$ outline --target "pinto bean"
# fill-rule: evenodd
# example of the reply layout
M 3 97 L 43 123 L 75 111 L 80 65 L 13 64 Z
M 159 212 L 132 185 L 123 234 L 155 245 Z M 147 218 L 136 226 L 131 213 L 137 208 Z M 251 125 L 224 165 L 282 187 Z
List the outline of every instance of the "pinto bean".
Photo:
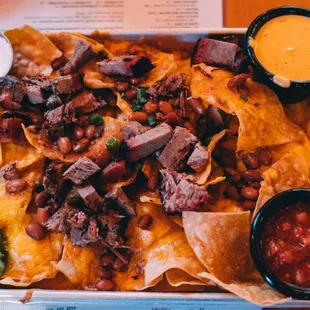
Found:
M 263 165 L 271 165 L 272 161 L 272 156 L 268 149 L 266 148 L 258 147 L 257 150 L 258 155 L 260 163 Z
M 188 103 L 191 108 L 195 113 L 199 115 L 203 115 L 204 114 L 206 110 L 203 104 L 201 99 L 199 97 L 198 99 L 194 98 L 190 98 L 189 100 L 188 98 Z
M 109 269 L 102 266 L 97 266 L 95 270 L 95 273 L 97 277 L 102 278 L 111 279 L 112 277 L 112 273 Z
M 76 126 L 73 130 L 73 135 L 75 140 L 79 140 L 83 138 L 85 134 L 85 132 L 83 128 L 79 126 Z
M 42 240 L 45 236 L 45 232 L 43 228 L 40 224 L 36 223 L 31 223 L 33 224 L 29 224 L 25 229 L 27 235 L 33 239 L 38 240 Z
M 71 152 L 72 148 L 71 142 L 69 138 L 67 137 L 59 137 L 57 141 L 57 144 L 59 149 L 62 154 L 69 154 L 67 153 Z
M 136 98 L 136 94 L 137 94 L 136 88 L 132 88 L 128 89 L 124 94 L 124 98 L 128 101 L 131 101 L 135 99 Z
M 259 171 L 257 170 L 246 170 L 243 174 L 242 176 L 245 181 L 248 182 L 260 181 L 261 179 L 261 175 Z
M 148 215 L 143 215 L 140 219 L 138 223 L 138 227 L 143 230 L 147 230 L 150 226 L 152 224 L 153 220 L 151 216 L 147 214 Z
M 74 144 L 72 150 L 73 148 L 73 152 L 77 153 L 81 153 L 85 151 L 88 147 L 90 142 L 88 139 L 84 138 L 82 138 L 82 139 L 78 141 Z
M 144 107 L 143 108 L 145 112 L 147 112 L 149 114 L 155 114 L 153 113 L 157 112 L 158 108 L 158 106 L 155 102 L 149 101 L 144 105 Z
M 145 112 L 133 112 L 129 115 L 128 120 L 131 121 L 136 121 L 140 123 L 145 123 L 147 122 L 148 114 Z
M 129 83 L 125 81 L 116 81 L 115 83 L 115 87 L 118 92 L 126 92 L 124 91 L 128 90 L 129 86 Z
M 151 175 L 148 180 L 147 185 L 148 189 L 153 192 L 157 189 L 158 179 L 158 174 L 153 174 L 155 175 Z
M 122 176 L 126 175 L 127 173 L 126 165 L 124 160 L 122 161 L 113 163 L 106 167 L 101 173 L 100 180 L 104 182 L 110 182 L 115 181 L 122 178 Z
M 170 125 L 174 127 L 179 125 L 181 124 L 181 120 L 178 115 L 174 112 L 171 112 L 164 116 L 164 120 Z
M 139 77 L 131 77 L 130 79 L 130 83 L 133 85 L 137 85 L 141 82 L 141 78 Z
M 159 105 L 159 109 L 164 115 L 168 115 L 166 114 L 173 112 L 173 108 L 171 104 L 169 102 L 165 101 L 161 100 L 163 101 L 160 101 Z
M 240 196 L 238 192 L 237 188 L 231 185 L 229 185 L 225 190 L 225 194 L 230 198 L 237 200 L 241 199 L 240 198 Z
M 115 288 L 115 284 L 112 280 L 106 279 L 103 279 L 99 280 L 96 284 L 96 286 L 97 290 L 104 291 L 110 291 L 114 289 Z
M 255 208 L 256 204 L 256 202 L 251 200 L 245 200 L 243 203 L 243 208 L 247 210 L 251 210 Z
M 227 167 L 225 170 L 225 172 L 228 178 L 232 183 L 236 183 L 240 181 L 241 179 L 241 174 L 238 170 L 231 167 Z
M 248 153 L 243 155 L 243 161 L 245 165 L 248 169 L 258 169 L 260 166 L 259 158 L 257 154 L 255 153 Z
M 47 208 L 38 208 L 36 214 L 36 221 L 41 224 L 47 221 L 49 217 L 49 209 Z
M 184 127 L 190 131 L 193 135 L 197 135 L 197 132 L 193 125 L 192 126 L 191 122 L 187 121 L 184 123 Z
M 90 140 L 93 138 L 96 130 L 96 126 L 94 125 L 88 125 L 85 131 L 85 137 Z
M 260 189 L 261 185 L 260 182 L 252 182 L 248 185 L 251 187 L 255 188 L 256 189 Z
M 231 167 L 236 168 L 237 166 L 237 162 L 236 155 L 234 151 L 226 148 L 221 148 L 220 151 L 220 163 L 225 167 Z
M 16 179 L 12 180 L 6 181 L 5 186 L 5 190 L 9 193 L 14 193 L 21 192 L 27 188 L 28 184 L 26 180 L 22 179 Z
M 37 207 L 41 208 L 44 207 L 49 197 L 49 195 L 44 191 L 40 191 L 42 192 L 38 193 L 35 199 L 35 203 Z
M 104 148 L 99 155 L 95 160 L 95 162 L 99 167 L 103 168 L 107 166 L 109 162 L 111 157 L 111 153 L 105 148 Z
M 241 194 L 245 199 L 250 200 L 255 200 L 257 199 L 259 195 L 259 191 L 257 189 L 250 187 L 246 186 L 241 189 Z
M 88 124 L 89 118 L 90 117 L 86 115 L 82 115 L 80 116 L 79 116 L 76 122 L 77 125 L 80 126 L 86 126 L 84 125 Z

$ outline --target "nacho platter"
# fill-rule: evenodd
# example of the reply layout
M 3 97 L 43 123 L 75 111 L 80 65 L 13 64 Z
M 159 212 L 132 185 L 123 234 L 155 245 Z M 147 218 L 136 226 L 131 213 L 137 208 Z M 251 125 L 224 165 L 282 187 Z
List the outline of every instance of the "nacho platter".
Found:
M 240 223 L 239 227 L 246 227 L 245 231 L 238 229 L 235 233 L 237 239 L 246 237 L 248 233 L 246 230 L 250 228 L 250 221 L 251 213 L 247 211 L 238 203 L 236 203 L 227 198 L 229 206 L 228 211 L 222 202 L 216 202 L 210 203 L 209 207 L 200 214 L 194 211 L 184 212 L 183 217 L 183 225 L 180 226 L 180 222 L 177 216 L 173 214 L 167 217 L 161 206 L 156 203 L 160 202 L 158 195 L 147 192 L 143 192 L 140 197 L 141 204 L 137 202 L 138 220 L 143 214 L 152 215 L 153 223 L 150 225 L 154 225 L 154 220 L 159 222 L 164 218 L 166 222 L 162 225 L 158 225 L 158 230 L 155 235 L 161 236 L 159 239 L 159 246 L 163 246 L 160 242 L 167 244 L 178 240 L 181 244 L 177 245 L 177 250 L 180 246 L 184 249 L 191 264 L 184 262 L 184 257 L 181 256 L 184 266 L 178 261 L 176 266 L 174 262 L 168 262 L 169 267 L 163 266 L 164 269 L 153 272 L 156 268 L 153 267 L 160 264 L 155 262 L 147 267 L 151 271 L 144 270 L 147 281 L 143 283 L 135 283 L 134 289 L 131 283 L 126 283 L 122 273 L 116 273 L 114 280 L 119 287 L 119 290 L 138 290 L 145 289 L 148 285 L 152 287 L 164 271 L 169 283 L 177 287 L 182 284 L 193 285 L 208 285 L 203 291 L 208 291 L 208 287 L 214 287 L 214 283 L 225 289 L 229 290 L 240 296 L 247 293 L 240 293 L 240 287 L 238 282 L 236 288 L 233 287 L 235 283 L 231 284 L 231 279 L 226 279 L 221 274 L 221 267 L 225 265 L 229 260 L 236 259 L 236 265 L 242 265 L 244 260 L 249 259 L 244 255 L 238 255 L 234 258 L 228 257 L 223 261 L 219 267 L 211 262 L 217 260 L 216 253 L 214 259 L 210 262 L 206 263 L 210 258 L 203 257 L 203 253 L 208 253 L 213 251 L 212 247 L 205 248 L 206 244 L 211 244 L 210 239 L 215 239 L 220 237 L 212 235 L 204 234 L 198 228 L 204 225 L 197 226 L 197 231 L 193 227 L 193 223 L 202 222 L 212 223 L 216 226 L 223 222 L 223 231 L 225 231 L 225 226 L 231 227 L 231 221 Z M 214 70 L 214 68 L 209 68 L 199 64 L 193 71 L 188 85 L 192 85 L 191 90 L 192 96 L 202 98 L 202 103 L 209 102 L 215 107 L 222 110 L 227 114 L 237 114 L 240 120 L 243 118 L 245 122 L 239 121 L 243 127 L 243 132 L 239 132 L 238 143 L 234 137 L 234 133 L 229 137 L 229 133 L 220 131 L 208 137 L 214 139 L 204 146 L 210 154 L 214 150 L 217 143 L 224 138 L 224 143 L 231 144 L 235 143 L 235 147 L 239 150 L 245 150 L 249 153 L 255 151 L 257 147 L 271 147 L 270 151 L 273 163 L 277 163 L 280 159 L 285 162 L 281 167 L 288 165 L 292 157 L 301 155 L 302 158 L 308 150 L 307 137 L 301 129 L 287 119 L 279 106 L 277 100 L 268 89 L 264 89 L 265 97 L 260 94 L 262 86 L 257 86 L 254 82 L 250 81 L 248 86 L 259 98 L 259 104 L 263 106 L 265 105 L 266 98 L 271 98 L 275 103 L 271 108 L 266 107 L 267 111 L 266 114 L 273 113 L 283 119 L 279 119 L 274 118 L 270 120 L 275 126 L 276 130 L 273 137 L 272 132 L 264 141 L 259 141 L 254 137 L 250 137 L 251 128 L 247 128 L 248 119 L 256 113 L 250 109 L 244 112 L 239 110 L 237 105 L 241 105 L 245 102 L 244 98 L 240 98 L 240 93 L 232 95 L 223 89 L 219 89 L 219 93 L 208 92 L 214 95 L 208 98 L 204 98 L 205 93 L 200 90 L 203 83 L 205 89 L 210 87 L 212 90 L 218 81 L 226 81 L 217 83 L 226 86 L 228 81 L 234 76 L 226 70 Z M 12 160 L 12 153 L 19 154 L 21 150 L 16 150 L 11 151 L 9 148 L 14 146 L 5 146 L 5 151 L 1 151 L 4 155 L 6 150 L 10 154 L 4 156 L 4 163 L 8 164 L 15 160 L 17 170 L 25 171 L 23 177 L 27 180 L 27 184 L 31 184 L 31 178 L 35 179 L 35 172 L 43 166 L 42 161 L 42 157 L 47 157 L 53 160 L 60 160 L 69 165 L 76 163 L 79 158 L 84 156 L 92 158 L 96 163 L 96 159 L 100 154 L 98 152 L 106 143 L 107 139 L 111 137 L 111 131 L 119 144 L 122 138 L 117 136 L 121 130 L 110 115 L 112 111 L 104 111 L 103 118 L 104 126 L 108 127 L 109 137 L 105 137 L 104 132 L 101 138 L 103 144 L 99 147 L 92 145 L 88 153 L 81 153 L 84 155 L 79 156 L 68 154 L 60 154 L 56 146 L 45 147 L 49 144 L 38 139 L 38 132 L 25 125 L 24 130 L 26 138 L 39 152 L 35 152 L 35 156 L 30 150 L 22 150 L 23 153 L 26 152 L 27 156 L 18 157 Z M 17 285 L 24 286 L 28 285 L 32 282 L 37 282 L 42 279 L 49 278 L 54 278 L 56 273 L 60 271 L 64 274 L 74 283 L 82 283 L 87 279 L 84 288 L 91 284 L 87 282 L 88 273 L 91 273 L 91 269 L 86 268 L 83 275 L 76 276 L 72 275 L 72 262 L 74 262 L 76 257 L 82 257 L 81 263 L 87 266 L 91 266 L 96 257 L 93 253 L 92 246 L 72 248 L 72 244 L 67 240 L 65 240 L 64 247 L 64 251 L 57 253 L 53 247 L 53 243 L 59 249 L 58 242 L 63 242 L 64 236 L 57 232 L 55 236 L 49 234 L 44 239 L 47 247 L 51 246 L 51 252 L 46 254 L 55 256 L 47 259 L 58 261 L 63 260 L 56 269 L 52 269 L 47 276 L 44 272 L 40 274 L 36 270 L 34 275 L 26 275 L 24 280 L 20 281 L 21 277 L 13 269 L 12 274 L 8 273 L 8 277 L 4 277 L 2 284 L 9 285 Z M 139 298 L 144 299 L 153 298 L 171 298 L 176 300 L 183 299 L 183 303 L 198 302 L 208 303 L 203 299 L 206 298 L 232 300 L 237 303 L 244 304 L 237 297 L 224 293 L 186 293 L 186 297 L 178 293 L 166 293 L 143 292 L 139 293 L 119 292 L 95 292 L 69 291 L 45 291 L 35 291 L 32 300 L 34 303 L 37 295 L 38 300 L 47 295 L 53 298 L 61 298 L 66 295 L 69 299 L 74 296 L 85 296 L 85 298 L 95 297 L 101 297 L 108 302 L 109 300 L 132 297 L 134 299 Z M 170 52 L 166 52 L 158 62 L 154 59 L 156 65 L 155 80 L 150 72 L 150 81 L 141 82 L 142 86 L 153 86 L 158 80 L 162 80 L 170 70 L 173 70 L 169 72 L 181 73 L 185 70 L 183 66 L 183 60 L 187 61 L 189 56 L 182 60 L 180 55 L 174 55 L 174 58 L 169 57 Z M 98 74 L 97 69 L 94 70 L 91 65 L 88 68 L 86 64 L 86 68 L 82 68 L 84 74 L 84 82 L 89 88 L 94 87 L 97 89 L 113 87 L 114 81 L 109 78 L 104 79 Z M 195 183 L 201 186 L 207 186 L 216 187 L 217 182 L 219 183 L 223 182 L 227 175 L 216 173 L 212 176 L 213 166 L 210 160 L 211 170 L 209 169 L 195 173 L 192 169 L 190 174 L 195 177 Z M 68 59 L 72 56 L 76 47 L 72 48 L 72 44 L 76 44 L 85 38 L 73 34 L 74 38 L 70 41 L 67 36 L 63 38 L 58 34 L 48 34 L 47 36 L 56 46 L 58 42 L 59 47 Z M 254 294 L 256 294 L 255 285 L 260 286 L 261 284 L 260 279 L 257 279 L 257 274 L 252 274 L 252 270 L 246 271 L 242 270 L 242 276 L 245 274 L 248 279 L 239 279 L 240 275 L 236 271 L 236 266 L 230 266 L 232 271 L 226 270 L 223 275 L 232 277 L 236 281 L 240 281 L 240 284 L 245 283 L 245 292 L 247 291 L 249 283 L 254 286 Z M 120 51 L 124 48 L 123 43 L 112 43 L 104 45 L 91 42 L 94 50 L 98 52 L 103 51 L 112 57 L 112 49 L 116 55 L 121 55 Z M 296 303 L 296 301 L 290 302 L 285 298 L 281 296 L 273 295 L 273 292 L 269 292 L 270 288 L 266 287 L 266 291 L 262 294 L 262 299 L 258 301 L 254 299 L 254 302 L 264 305 L 280 302 Z M 179 33 L 175 33 L 176 42 L 183 41 L 180 46 L 188 45 L 190 52 L 195 42 L 201 35 L 194 33 L 186 35 Z M 122 112 L 118 117 L 123 122 L 126 117 L 126 112 L 128 115 L 128 103 L 124 97 L 124 92 L 116 92 L 117 105 Z M 272 195 L 270 188 L 273 186 L 274 174 L 268 175 L 268 169 L 262 169 L 267 171 L 265 178 L 271 181 L 261 187 L 269 194 L 258 198 L 257 208 Z M 142 173 L 146 176 L 150 177 L 150 171 L 152 171 L 154 163 L 148 161 L 144 161 L 140 168 Z M 128 186 L 137 177 L 134 171 L 130 176 L 116 182 L 120 184 L 118 188 Z M 110 182 L 104 182 L 103 192 L 112 192 L 116 187 Z M 157 35 L 151 34 L 144 37 L 150 37 L 150 41 L 155 42 L 160 38 L 164 41 L 165 35 Z M 133 226 L 128 228 L 134 230 L 130 233 L 134 235 L 141 231 L 139 224 L 135 221 Z M 16 65 L 14 74 L 19 77 L 25 75 L 24 70 L 18 71 L 20 67 Z M 236 106 L 222 105 L 222 102 L 229 102 L 230 100 L 239 102 Z M 120 32 L 117 36 L 115 34 L 116 42 L 127 35 Z M 9 294 L 20 296 L 22 291 L 10 290 Z M 48 287 L 48 281 L 37 288 L 49 289 L 55 287 Z M 190 240 L 195 239 L 198 234 L 202 240 L 202 244 Z M 140 259 L 139 255 L 133 258 L 129 261 L 137 263 Z M 169 272 L 170 269 L 180 268 L 184 272 Z M 97 33 L 92 37 L 97 39 L 104 36 L 104 34 Z M 216 36 L 221 36 L 228 34 L 214 31 Z M 59 289 L 75 289 L 76 287 L 64 287 L 59 286 Z M 179 63 L 174 66 L 171 61 L 177 58 Z M 171 257 L 178 257 L 178 253 L 174 253 L 172 248 Z M 304 167 L 301 163 L 301 167 L 296 168 L 298 174 Z M 242 248 L 246 243 L 245 239 L 239 252 L 247 251 Z M 223 96 L 218 103 L 216 99 L 219 94 Z M 151 50 L 147 53 L 154 54 L 161 52 Z M 251 264 L 246 262 L 246 268 L 251 269 Z M 76 269 L 83 270 L 82 265 L 75 267 Z M 287 150 L 293 146 L 294 148 L 293 153 Z M 258 103 L 255 96 L 255 101 L 252 105 L 256 108 L 255 104 Z M 46 69 L 45 66 L 43 72 L 49 72 L 50 68 Z M 145 239 L 146 245 L 142 247 L 147 250 L 147 239 Z M 225 128 L 226 131 L 235 130 L 233 128 Z M 165 242 L 165 235 L 169 236 L 169 239 Z M 161 69 L 159 64 L 163 64 L 162 71 L 156 69 Z M 230 241 L 236 247 L 235 240 Z M 23 203 L 27 199 L 22 196 Z M 216 248 L 215 253 L 222 249 Z M 263 116 L 259 120 L 261 121 L 265 120 Z M 283 130 L 283 135 L 279 134 L 280 131 Z M 287 131 L 291 133 L 291 136 L 287 135 Z M 197 260 L 196 266 L 192 262 Z M 31 224 L 32 218 L 27 221 Z M 262 122 L 262 131 L 264 126 L 264 122 Z M 227 244 L 219 245 L 220 246 L 225 247 Z M 268 301 L 269 293 L 272 295 Z M 35 289 L 37 284 L 32 284 Z M 202 36 L 210 32 L 206 31 Z M 182 68 L 178 72 L 178 66 Z M 65 251 L 69 255 L 64 256 Z M 65 282 L 62 278 L 59 282 Z M 263 290 L 259 286 L 258 291 Z M 297 184 L 293 187 L 302 186 Z M 186 77 L 184 83 L 187 84 Z M 132 110 L 132 106 L 129 106 L 130 110 Z M 239 33 L 244 32 L 240 29 Z M 211 80 L 208 75 L 212 76 Z M 151 204 L 152 200 L 155 204 Z M 33 243 L 41 242 L 41 240 Z M 187 239 L 190 244 L 188 246 Z M 144 283 L 148 283 L 146 287 Z M 142 40 L 142 45 L 145 44 Z M 245 140 L 250 139 L 250 142 Z M 275 144 L 275 149 L 272 148 Z M 243 198 L 242 203 L 245 203 Z M 224 204 L 227 205 L 227 200 Z M 37 262 L 35 265 L 41 263 Z M 246 296 L 241 297 L 246 298 Z

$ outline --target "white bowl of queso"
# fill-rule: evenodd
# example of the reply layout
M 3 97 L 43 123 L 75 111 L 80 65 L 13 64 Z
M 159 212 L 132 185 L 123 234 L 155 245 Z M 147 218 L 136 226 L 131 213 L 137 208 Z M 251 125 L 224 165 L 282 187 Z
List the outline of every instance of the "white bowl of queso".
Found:
M 285 6 L 272 9 L 261 14 L 252 22 L 247 31 L 245 44 L 247 52 L 254 67 L 259 80 L 264 80 L 270 84 L 284 101 L 296 101 L 308 95 L 310 91 L 310 10 L 305 8 L 289 6 Z

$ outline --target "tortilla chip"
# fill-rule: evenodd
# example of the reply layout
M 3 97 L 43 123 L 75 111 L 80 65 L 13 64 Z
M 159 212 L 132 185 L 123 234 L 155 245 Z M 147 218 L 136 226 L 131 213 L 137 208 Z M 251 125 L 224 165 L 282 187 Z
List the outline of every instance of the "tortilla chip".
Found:
M 165 274 L 168 282 L 172 287 L 179 287 L 183 285 L 188 285 L 192 286 L 194 285 L 201 286 L 205 286 L 205 284 L 200 280 L 191 276 L 182 270 L 178 269 L 170 269 L 172 270 L 168 270 Z M 214 285 L 211 281 L 207 282 L 208 286 Z
M 130 289 L 137 286 L 139 282 L 138 288 L 147 287 L 162 278 L 163 274 L 169 270 L 179 269 L 186 273 L 186 279 L 177 278 L 180 283 L 189 279 L 196 278 L 195 283 L 199 282 L 197 275 L 201 270 L 205 270 L 190 247 L 186 239 L 183 229 L 166 216 L 162 208 L 157 205 L 146 203 L 137 203 L 137 217 L 132 217 L 126 234 L 130 237 L 128 244 L 136 250 L 129 265 L 128 272 L 126 276 L 119 274 L 119 290 Z M 152 215 L 153 223 L 148 230 L 142 230 L 138 228 L 137 224 L 141 216 L 147 214 Z M 143 262 L 145 266 L 144 269 L 144 274 L 137 274 L 136 269 L 137 262 Z
M 70 154 L 64 155 L 59 151 L 55 149 L 48 148 L 43 142 L 44 141 L 39 140 L 39 135 L 36 133 L 32 133 L 30 129 L 22 125 L 26 138 L 30 144 L 46 157 L 52 160 L 59 160 L 66 163 L 75 163 L 78 159 L 83 157 L 96 158 L 100 153 L 105 146 L 106 140 L 112 136 L 116 138 L 119 143 L 123 140 L 123 123 L 111 117 L 103 117 L 104 125 L 104 133 L 102 137 L 92 141 L 88 151 L 81 153 L 77 154 L 72 152 Z
M 36 162 L 44 158 L 43 155 L 38 152 L 35 148 L 30 145 L 18 145 L 11 143 L 2 143 L 1 145 L 2 159 L 2 166 L 6 165 L 12 162 L 15 162 L 16 164 L 17 169 L 22 170 Z
M 93 263 L 97 257 L 95 249 L 92 246 L 82 247 L 73 246 L 69 238 L 67 238 L 64 247 L 62 256 L 60 260 L 57 265 L 57 269 L 65 275 L 69 279 L 71 283 L 75 284 L 77 287 L 85 289 L 95 283 L 95 274 L 94 270 L 95 264 Z
M 111 191 L 115 189 L 115 188 L 119 188 L 127 186 L 135 182 L 136 178 L 138 174 L 138 170 L 136 170 L 131 173 L 131 174 L 120 180 L 116 182 L 108 183 L 101 184 L 101 188 L 107 191 Z
M 112 88 L 114 87 L 114 83 L 112 79 L 108 76 L 101 74 L 102 73 L 92 71 L 88 68 L 84 68 L 84 74 L 85 72 L 84 79 L 84 84 L 88 87 L 94 89 Z
M 286 302 L 292 299 L 287 297 L 286 297 L 274 290 L 266 283 L 244 282 L 246 283 L 232 283 L 228 284 L 221 281 L 214 276 L 208 273 L 202 273 L 198 275 L 203 279 L 210 280 L 220 287 L 238 296 L 262 307 L 269 306 Z
M 121 111 L 127 115 L 130 115 L 128 114 L 132 113 L 132 107 L 125 99 L 121 98 L 121 96 L 118 92 L 117 94 L 117 105 Z
M 0 223 L 0 227 L 4 232 L 7 237 L 8 248 L 9 256 L 6 270 L 2 277 L 0 283 L 3 284 L 18 286 L 27 286 L 32 283 L 43 279 L 55 277 L 57 272 L 56 265 L 60 258 L 62 250 L 63 235 L 54 233 L 47 236 L 42 240 L 37 241 L 29 237 L 25 231 L 25 227 L 33 221 L 32 217 L 25 212 L 30 201 L 35 182 L 37 166 L 24 173 L 24 177 L 28 183 L 28 188 L 21 193 L 9 194 L 4 190 L 4 185 L 0 185 L 0 202 L 1 206 Z
M 273 91 L 266 86 L 255 82 L 248 78 L 246 83 L 249 93 L 246 98 L 246 101 L 240 97 L 240 93 L 228 89 L 227 84 L 230 79 L 233 75 L 229 72 L 221 69 L 211 71 L 211 77 L 206 76 L 198 70 L 193 69 L 193 76 L 191 84 L 192 97 L 201 97 L 206 107 L 211 104 L 223 110 L 228 114 L 237 115 L 240 123 L 237 147 L 237 151 L 255 151 L 257 147 L 263 147 L 283 144 L 293 142 L 298 142 L 303 138 L 304 134 L 300 128 L 287 119 L 284 113 L 283 108 L 278 98 Z M 201 63 L 200 66 L 206 70 L 207 66 Z
M 208 162 L 206 166 L 203 171 L 200 172 L 195 174 L 195 180 L 197 184 L 201 185 L 207 182 L 207 180 L 211 172 L 211 168 L 212 168 L 211 164 L 212 158 L 211 154 L 219 140 L 221 140 L 224 136 L 226 133 L 226 131 L 224 130 L 218 133 L 213 136 L 212 136 L 211 140 L 207 148 L 209 155 Z
M 140 85 L 145 86 L 151 86 L 156 82 L 162 79 L 174 71 L 177 67 L 173 54 L 159 52 L 153 55 L 156 58 L 153 60 L 152 58 L 152 62 L 155 67 L 155 68 L 150 71 L 146 76 L 146 80 Z
M 11 43 L 14 51 L 14 61 L 11 69 L 10 74 L 20 77 L 28 75 L 29 76 L 39 76 L 37 75 L 49 76 L 53 70 L 51 63 L 56 59 L 62 56 L 62 52 L 44 35 L 35 29 L 27 25 L 23 26 L 23 27 L 5 31 L 5 34 Z

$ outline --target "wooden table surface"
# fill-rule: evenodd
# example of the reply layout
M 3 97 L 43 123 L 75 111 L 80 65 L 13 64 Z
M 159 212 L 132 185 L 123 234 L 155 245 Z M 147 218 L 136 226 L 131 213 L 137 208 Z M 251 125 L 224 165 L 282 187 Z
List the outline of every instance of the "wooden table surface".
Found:
M 293 0 L 289 1 L 279 0 L 223 0 L 224 18 L 224 27 L 248 27 L 251 22 L 256 16 L 265 11 L 271 8 L 279 6 L 288 5 L 293 5 L 310 8 L 310 0 Z

